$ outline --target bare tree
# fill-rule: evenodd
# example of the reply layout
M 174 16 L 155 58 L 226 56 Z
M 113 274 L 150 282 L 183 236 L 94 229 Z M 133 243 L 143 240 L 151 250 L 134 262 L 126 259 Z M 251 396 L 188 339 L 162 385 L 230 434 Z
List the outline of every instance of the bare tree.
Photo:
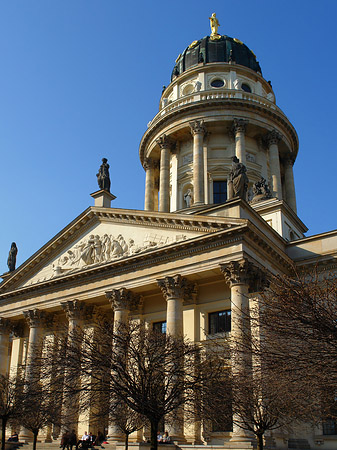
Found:
M 5 443 L 6 427 L 9 422 L 18 420 L 22 414 L 22 398 L 21 391 L 18 381 L 12 377 L 8 376 L 0 375 L 0 415 L 2 431 L 1 440 L 1 450 L 5 450 Z
M 95 339 L 88 331 L 78 333 L 85 351 L 72 351 L 73 346 L 68 348 L 66 365 L 68 372 L 73 371 L 75 377 L 80 367 L 82 375 L 81 390 L 82 399 L 86 392 L 93 396 L 99 396 L 103 391 L 110 400 L 110 417 L 114 416 L 114 405 L 116 401 L 120 403 L 138 415 L 147 419 L 151 426 L 151 449 L 157 449 L 157 435 L 159 423 L 166 417 L 174 416 L 178 417 L 182 407 L 187 411 L 192 404 L 194 409 L 195 392 L 201 390 L 202 384 L 206 377 L 211 379 L 217 376 L 216 371 L 208 373 L 195 363 L 199 360 L 199 347 L 181 338 L 176 338 L 145 328 L 143 324 L 130 323 L 124 327 L 120 326 L 117 330 L 113 330 L 111 325 L 106 323 L 98 323 L 94 332 Z M 72 342 L 77 340 L 74 334 Z
M 256 347 L 257 352 L 262 353 L 279 377 L 288 377 L 289 383 L 301 385 L 302 390 L 307 389 L 307 396 L 316 396 L 316 403 L 320 404 L 320 409 L 309 407 L 307 413 L 309 419 L 316 420 L 327 415 L 336 417 L 335 413 L 336 407 L 335 403 L 337 379 L 337 276 L 323 275 L 315 271 L 309 274 L 299 274 L 294 271 L 293 276 L 272 277 L 269 289 L 261 295 L 259 311 L 255 312 L 253 319 L 254 326 L 259 327 L 264 337 L 260 344 L 260 348 Z

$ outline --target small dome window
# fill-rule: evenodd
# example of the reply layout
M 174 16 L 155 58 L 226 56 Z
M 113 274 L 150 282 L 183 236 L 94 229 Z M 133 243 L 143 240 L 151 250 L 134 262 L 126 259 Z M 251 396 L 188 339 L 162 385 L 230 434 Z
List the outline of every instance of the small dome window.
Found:
M 251 88 L 248 84 L 244 83 L 242 83 L 241 88 L 243 91 L 251 93 L 252 92 Z
M 215 79 L 211 81 L 211 86 L 215 88 L 219 88 L 223 87 L 225 83 L 224 82 L 222 79 Z

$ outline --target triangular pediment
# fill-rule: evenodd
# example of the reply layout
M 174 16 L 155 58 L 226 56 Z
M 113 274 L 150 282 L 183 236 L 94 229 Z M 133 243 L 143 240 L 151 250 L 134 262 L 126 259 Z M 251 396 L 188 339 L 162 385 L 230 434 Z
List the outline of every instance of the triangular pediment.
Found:
M 207 217 L 196 217 L 180 214 L 164 213 L 92 207 L 87 210 L 65 228 L 21 266 L 1 284 L 0 291 L 11 289 L 25 288 L 45 282 L 57 279 L 66 275 L 103 265 L 111 264 L 117 261 L 169 246 L 207 234 L 238 225 L 242 225 L 243 219 L 223 219 Z

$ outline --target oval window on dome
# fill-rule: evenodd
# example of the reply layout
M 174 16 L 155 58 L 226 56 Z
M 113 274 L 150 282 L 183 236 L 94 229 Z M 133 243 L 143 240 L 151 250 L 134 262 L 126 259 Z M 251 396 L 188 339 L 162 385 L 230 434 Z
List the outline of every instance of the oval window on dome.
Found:
M 243 91 L 244 90 L 246 92 L 247 92 L 251 93 L 252 91 L 249 85 L 245 83 L 242 83 L 241 87 Z
M 225 83 L 224 82 L 222 79 L 215 79 L 211 81 L 211 86 L 215 88 L 219 88 L 224 86 Z
M 183 95 L 188 95 L 192 93 L 193 93 L 194 89 L 194 85 L 193 84 L 190 84 L 186 85 L 183 89 Z

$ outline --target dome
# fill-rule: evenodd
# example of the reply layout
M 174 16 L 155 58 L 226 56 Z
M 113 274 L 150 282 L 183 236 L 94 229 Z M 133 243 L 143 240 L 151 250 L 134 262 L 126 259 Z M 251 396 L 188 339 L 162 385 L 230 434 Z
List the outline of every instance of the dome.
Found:
M 221 62 L 237 64 L 247 67 L 261 74 L 262 72 L 259 64 L 253 52 L 243 43 L 240 40 L 223 35 L 217 35 L 217 38 L 207 36 L 197 41 L 192 42 L 177 59 L 174 68 L 172 72 L 171 81 L 176 77 L 191 67 L 201 63 L 208 63 Z

